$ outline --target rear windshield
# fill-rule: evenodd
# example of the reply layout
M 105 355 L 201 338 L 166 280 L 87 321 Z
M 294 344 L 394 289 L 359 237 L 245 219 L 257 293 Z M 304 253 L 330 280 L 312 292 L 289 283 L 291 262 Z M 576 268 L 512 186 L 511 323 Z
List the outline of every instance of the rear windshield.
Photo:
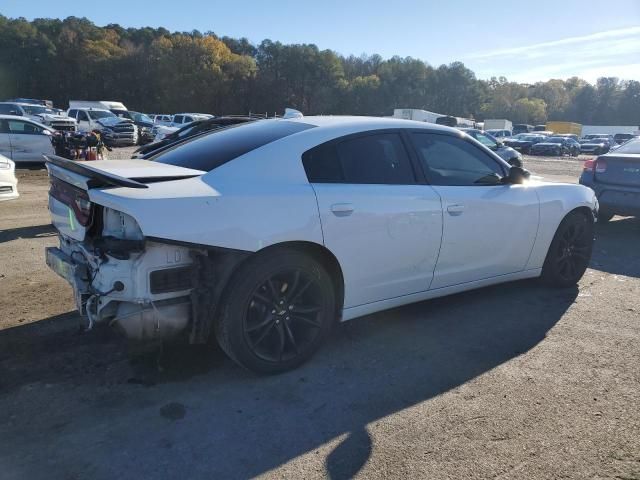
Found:
M 636 140 L 631 140 L 622 145 L 614 151 L 615 153 L 634 154 L 640 154 L 640 139 L 634 139 Z
M 179 145 L 160 154 L 152 160 L 162 163 L 205 171 L 210 171 L 227 162 L 258 148 L 280 139 L 313 127 L 313 125 L 285 120 L 262 120 L 256 122 L 237 125 L 219 130 Z

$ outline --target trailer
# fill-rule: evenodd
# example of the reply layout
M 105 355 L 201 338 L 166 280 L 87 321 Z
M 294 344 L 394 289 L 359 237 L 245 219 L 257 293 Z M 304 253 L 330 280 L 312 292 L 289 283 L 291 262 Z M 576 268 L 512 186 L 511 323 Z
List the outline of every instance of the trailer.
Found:
M 430 123 L 436 123 L 437 119 L 446 116 L 444 115 L 420 109 L 394 109 L 393 118 L 398 118 L 402 119 L 420 121 Z
M 560 121 L 550 121 L 546 123 L 546 130 L 553 132 L 557 134 L 574 134 L 580 137 L 583 133 L 583 126 L 579 123 Z
M 582 126 L 582 135 L 586 135 L 601 134 L 606 135 L 625 134 L 640 135 L 640 126 L 637 125 L 633 126 L 605 126 L 587 125 Z
M 96 101 L 74 100 L 69 100 L 69 109 L 88 109 L 111 110 L 128 110 L 126 106 L 122 102 L 114 101 Z
M 512 122 L 506 119 L 484 119 L 484 131 L 491 130 L 507 130 L 511 132 L 513 131 L 513 127 Z

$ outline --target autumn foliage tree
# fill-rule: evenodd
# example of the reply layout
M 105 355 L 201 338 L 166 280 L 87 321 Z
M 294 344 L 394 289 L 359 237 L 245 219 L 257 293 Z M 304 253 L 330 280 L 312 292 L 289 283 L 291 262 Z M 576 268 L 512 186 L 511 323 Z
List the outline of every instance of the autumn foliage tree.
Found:
M 510 82 L 504 77 L 481 80 L 460 62 L 434 67 L 419 59 L 395 56 L 386 60 L 378 55 L 342 56 L 331 50 L 323 50 L 312 44 L 286 44 L 266 39 L 256 46 L 244 38 L 219 37 L 211 32 L 171 32 L 163 28 L 125 28 L 115 24 L 99 27 L 85 18 L 47 19 L 10 19 L 0 15 L 0 98 L 27 97 L 52 99 L 57 106 L 66 107 L 70 99 L 101 99 L 120 100 L 133 109 L 159 113 L 185 111 L 207 112 L 216 114 L 281 113 L 285 107 L 298 108 L 306 114 L 390 115 L 394 108 L 419 108 L 451 115 L 477 118 L 507 118 L 519 123 L 544 123 L 547 119 L 574 121 L 587 124 L 640 124 L 640 81 L 603 77 L 594 86 L 576 77 L 565 80 L 556 79 L 529 85 Z

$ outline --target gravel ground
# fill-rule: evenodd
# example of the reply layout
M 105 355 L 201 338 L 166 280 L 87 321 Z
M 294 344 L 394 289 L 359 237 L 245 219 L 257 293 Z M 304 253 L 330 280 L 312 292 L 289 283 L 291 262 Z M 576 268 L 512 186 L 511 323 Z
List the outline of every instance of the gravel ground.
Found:
M 191 350 L 170 348 L 161 355 L 124 342 L 107 330 L 81 333 L 68 286 L 43 265 L 43 247 L 56 244 L 46 210 L 47 178 L 43 171 L 19 172 L 21 196 L 17 201 L 0 203 L 0 426 L 2 479 L 223 478 L 348 478 L 352 477 L 453 479 L 510 478 L 640 479 L 640 305 L 639 221 L 622 217 L 598 228 L 593 260 L 578 289 L 551 290 L 529 281 L 493 287 L 379 313 L 341 325 L 319 355 L 299 370 L 275 377 L 256 377 L 235 366 L 213 346 Z M 554 180 L 575 182 L 583 164 L 579 160 L 526 158 L 525 167 Z M 119 148 L 114 154 L 125 158 L 130 152 Z

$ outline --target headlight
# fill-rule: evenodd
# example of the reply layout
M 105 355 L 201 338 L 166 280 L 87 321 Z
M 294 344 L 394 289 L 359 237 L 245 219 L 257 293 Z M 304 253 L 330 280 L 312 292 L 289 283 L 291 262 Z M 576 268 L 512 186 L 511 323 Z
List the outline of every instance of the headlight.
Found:
M 11 164 L 8 162 L 0 162 L 0 170 L 7 170 L 11 169 Z

